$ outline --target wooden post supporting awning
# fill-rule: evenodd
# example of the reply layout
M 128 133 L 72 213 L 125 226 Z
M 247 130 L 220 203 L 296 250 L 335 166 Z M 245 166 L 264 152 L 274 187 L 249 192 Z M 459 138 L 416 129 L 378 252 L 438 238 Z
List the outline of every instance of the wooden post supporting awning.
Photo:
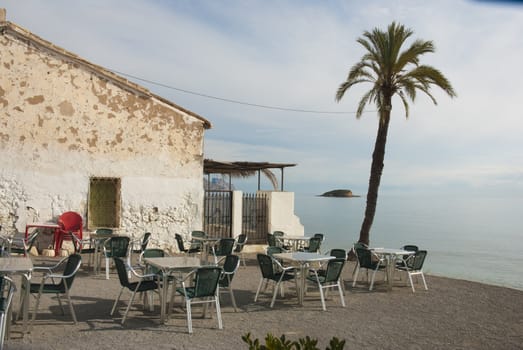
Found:
M 231 183 L 230 178 L 233 176 L 241 176 L 246 177 L 254 175 L 258 172 L 258 190 L 260 190 L 260 183 L 261 171 L 264 169 L 281 169 L 280 191 L 284 191 L 284 168 L 297 166 L 296 164 L 286 163 L 253 162 L 240 161 L 230 162 L 216 161 L 209 159 L 204 159 L 204 174 L 210 175 L 213 174 L 229 174 L 229 186 L 231 189 Z

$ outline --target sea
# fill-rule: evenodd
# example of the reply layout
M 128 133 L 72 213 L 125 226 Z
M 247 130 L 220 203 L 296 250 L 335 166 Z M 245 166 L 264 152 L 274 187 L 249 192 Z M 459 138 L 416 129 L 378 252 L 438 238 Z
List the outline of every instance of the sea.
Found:
M 424 266 L 424 272 L 429 274 L 478 282 L 523 290 L 523 198 L 504 196 L 464 196 L 379 194 L 377 210 L 370 234 L 370 247 L 399 248 L 406 244 L 413 244 L 428 251 Z M 304 226 L 305 234 L 324 233 L 325 239 L 322 251 L 337 248 L 349 249 L 358 240 L 360 228 L 363 220 L 366 201 L 365 196 L 349 198 L 331 198 L 308 194 L 295 193 L 295 212 Z

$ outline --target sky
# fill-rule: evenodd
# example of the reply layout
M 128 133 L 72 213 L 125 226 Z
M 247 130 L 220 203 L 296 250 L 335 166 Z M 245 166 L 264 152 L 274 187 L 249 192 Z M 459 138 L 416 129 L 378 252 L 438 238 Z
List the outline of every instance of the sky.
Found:
M 394 99 L 380 193 L 493 194 L 523 195 L 523 38 L 523 6 L 521 2 L 497 2 L 465 0 L 356 0 L 352 1 L 272 0 L 187 1 L 147 0 L 101 0 L 81 1 L 59 0 L 3 0 L 0 6 L 7 9 L 7 19 L 43 38 L 103 67 L 140 79 L 132 79 L 155 93 L 208 119 L 214 126 L 205 133 L 204 157 L 216 160 L 296 163 L 296 167 L 285 169 L 285 191 L 319 194 L 337 188 L 350 189 L 356 194 L 366 194 L 378 121 L 375 106 L 369 105 L 360 120 L 354 116 L 361 95 L 371 87 L 363 85 L 348 91 L 338 104 L 335 100 L 336 89 L 345 79 L 351 66 L 359 61 L 364 51 L 356 41 L 365 30 L 384 29 L 394 20 L 415 31 L 412 39 L 433 40 L 437 52 L 423 56 L 421 62 L 439 68 L 453 85 L 458 97 L 452 99 L 436 87 L 432 91 L 438 102 L 437 106 L 421 93 L 411 105 L 408 120 L 400 100 Z M 233 180 L 237 188 L 248 190 L 257 186 L 257 177 L 241 181 Z M 262 182 L 262 189 L 270 189 L 269 183 Z M 244 102 L 231 103 L 220 99 Z M 300 112 L 281 109 L 306 110 Z

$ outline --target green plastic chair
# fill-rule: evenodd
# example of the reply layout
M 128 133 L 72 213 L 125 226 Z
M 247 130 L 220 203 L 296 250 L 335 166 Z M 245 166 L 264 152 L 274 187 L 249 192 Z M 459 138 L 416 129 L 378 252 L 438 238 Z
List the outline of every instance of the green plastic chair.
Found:
M 275 241 L 275 245 L 278 246 L 279 246 L 287 250 L 290 250 L 291 248 L 290 246 L 284 245 L 284 237 L 285 233 L 282 231 L 274 231 L 273 234 Z
M 163 249 L 157 248 L 148 248 L 143 251 L 140 255 L 139 260 L 139 265 L 141 268 L 144 267 L 143 259 L 146 258 L 165 257 L 166 255 L 165 251 Z M 149 265 L 148 272 L 148 273 L 161 275 L 161 271 L 157 268 L 150 266 Z
M 180 253 L 183 253 L 192 254 L 201 252 L 201 250 L 199 246 L 197 247 L 193 247 L 191 243 L 191 246 L 188 250 L 185 246 L 184 240 L 183 239 L 181 235 L 176 233 L 175 236 L 175 241 L 176 239 L 178 249 Z
M 106 279 L 109 279 L 109 267 L 111 259 L 117 257 L 121 258 L 128 257 L 129 252 L 130 238 L 125 236 L 115 236 L 117 237 L 112 237 L 108 239 L 104 242 L 103 248 L 103 252 L 105 257 L 106 267 Z
M 269 247 L 278 247 L 276 237 L 272 234 L 271 233 L 267 233 L 267 243 Z
M 47 271 L 44 274 L 40 283 L 30 283 L 30 288 L 29 292 L 32 294 L 37 294 L 36 304 L 34 309 L 32 321 L 35 321 L 37 312 L 42 294 L 54 294 L 56 295 L 63 314 L 65 315 L 65 313 L 59 296 L 65 294 L 68 300 L 73 320 L 76 325 L 77 320 L 72 301 L 70 297 L 70 291 L 77 272 L 79 270 L 81 263 L 81 256 L 78 254 L 73 254 L 63 259 L 59 263 L 52 267 L 34 267 L 33 271 Z M 65 263 L 65 266 L 62 273 L 58 273 L 61 269 Z M 21 312 L 23 305 L 19 307 Z M 46 282 L 51 279 L 51 283 Z M 55 280 L 60 280 L 57 284 Z M 24 284 L 21 286 L 25 287 Z
M 228 288 L 230 296 L 235 312 L 237 312 L 237 307 L 232 287 L 232 281 L 237 270 L 240 264 L 240 257 L 237 255 L 227 255 L 222 266 L 223 270 L 219 282 L 219 288 Z
M 214 245 L 212 248 L 212 252 L 214 256 L 215 265 L 216 264 L 217 264 L 227 256 L 232 254 L 236 240 L 233 238 L 223 238 L 218 241 L 216 248 Z
M 355 287 L 357 280 L 359 270 L 363 268 L 367 269 L 367 280 L 368 278 L 368 272 L 369 270 L 373 271 L 369 289 L 371 291 L 373 288 L 376 272 L 379 270 L 384 270 L 386 267 L 386 261 L 383 259 L 381 259 L 374 253 L 369 249 L 363 248 L 355 248 L 358 261 L 353 279 L 353 287 Z
M 203 243 L 200 241 L 196 240 L 192 240 L 191 243 L 189 250 L 197 250 L 200 252 L 204 251 L 203 250 Z M 194 237 L 207 238 L 207 234 L 203 231 L 196 230 L 191 232 L 191 237 Z
M 272 258 L 268 255 L 264 254 L 257 254 L 257 258 L 261 273 L 262 274 L 254 300 L 256 302 L 263 284 L 265 281 L 266 287 L 270 283 L 274 283 L 274 291 L 270 306 L 272 308 L 274 305 L 278 289 L 281 289 L 281 295 L 284 296 L 284 292 L 282 286 L 283 282 L 294 280 L 296 286 L 296 290 L 299 290 L 295 276 L 295 271 L 294 267 L 283 267 L 278 260 Z M 274 267 L 277 266 L 278 270 Z
M 114 314 L 117 305 L 124 290 L 127 289 L 131 292 L 131 296 L 125 312 L 122 319 L 121 324 L 123 325 L 126 319 L 127 315 L 135 297 L 136 293 L 158 290 L 158 283 L 154 280 L 157 275 L 155 274 L 148 274 L 142 275 L 138 273 L 128 265 L 127 266 L 123 259 L 119 257 L 113 258 L 118 275 L 121 287 L 120 291 L 113 305 L 110 315 Z M 128 271 L 132 271 L 133 275 L 137 277 L 139 281 L 129 282 Z
M 396 269 L 406 272 L 408 275 L 410 284 L 413 292 L 415 292 L 414 284 L 413 283 L 412 276 L 419 275 L 421 276 L 424 286 L 425 290 L 428 290 L 425 278 L 423 272 L 423 266 L 425 259 L 427 255 L 427 250 L 418 250 L 415 254 L 410 256 L 403 261 L 403 266 L 396 266 Z
M 324 289 L 335 288 L 337 287 L 340 295 L 341 302 L 343 307 L 345 307 L 345 302 L 343 294 L 343 289 L 341 285 L 341 278 L 340 278 L 346 259 L 342 258 L 343 259 L 333 259 L 328 262 L 326 270 L 324 275 L 320 275 L 317 270 L 311 270 L 311 275 L 307 276 L 307 280 L 311 281 L 316 283 L 319 289 L 322 304 L 322 308 L 325 312 L 326 308 L 325 301 Z
M 243 233 L 238 236 L 234 250 L 234 254 L 235 253 L 240 255 L 240 259 L 243 263 L 244 266 L 246 266 L 246 262 L 243 254 L 243 250 L 248 238 L 246 234 Z
M 99 228 L 95 230 L 95 233 L 99 235 L 112 235 L 114 231 L 110 228 Z
M 186 307 L 188 327 L 188 332 L 193 333 L 192 320 L 192 304 L 201 304 L 214 303 L 218 321 L 218 328 L 223 329 L 218 291 L 218 286 L 219 280 L 222 274 L 222 268 L 215 266 L 204 266 L 206 267 L 201 267 L 188 274 L 182 282 L 182 287 L 176 289 L 176 292 L 184 297 Z M 186 285 L 186 281 L 194 281 L 193 286 L 189 287 Z M 204 317 L 205 315 L 206 308 L 204 308 Z
M 319 253 L 322 241 L 322 238 L 318 237 L 312 237 L 309 239 L 309 243 L 308 247 L 304 248 L 303 251 L 306 252 Z

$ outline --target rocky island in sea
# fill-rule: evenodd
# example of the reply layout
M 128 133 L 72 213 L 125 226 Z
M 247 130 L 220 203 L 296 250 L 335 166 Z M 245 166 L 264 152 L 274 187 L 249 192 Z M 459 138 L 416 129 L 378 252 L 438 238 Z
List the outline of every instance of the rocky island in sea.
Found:
M 335 189 L 337 190 L 332 190 L 324 193 L 321 195 L 319 196 L 328 197 L 361 197 L 358 195 L 354 195 L 351 190 L 343 189 Z

